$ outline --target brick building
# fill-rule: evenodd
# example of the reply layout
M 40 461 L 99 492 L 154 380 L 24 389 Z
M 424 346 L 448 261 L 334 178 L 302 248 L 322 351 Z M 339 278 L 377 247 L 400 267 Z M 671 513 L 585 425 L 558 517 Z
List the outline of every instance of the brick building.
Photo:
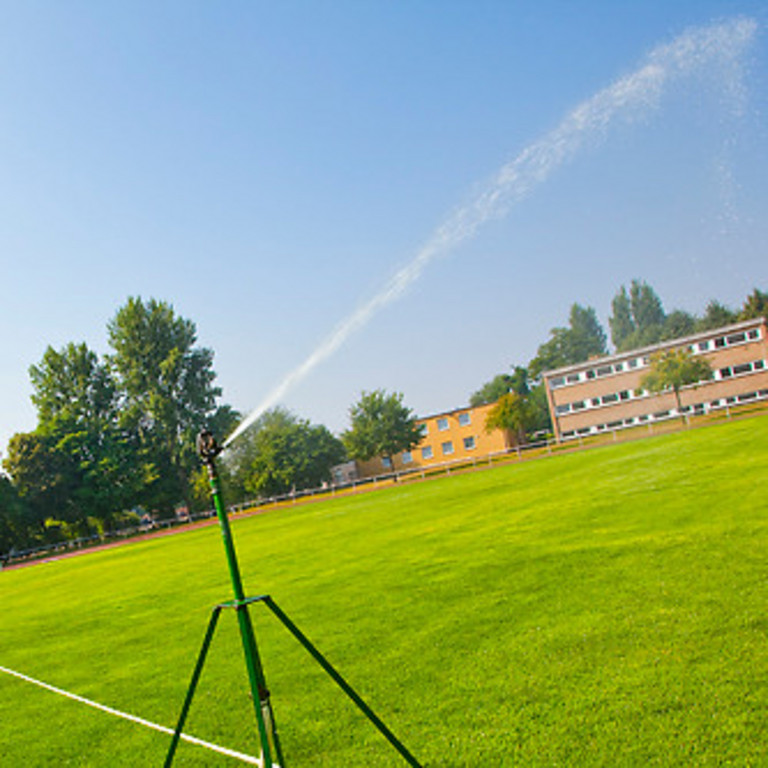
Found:
M 766 319 L 758 318 L 685 337 L 543 373 L 555 437 L 560 441 L 608 430 L 616 430 L 690 414 L 699 414 L 755 400 L 768 400 L 768 348 Z M 704 356 L 710 364 L 714 374 L 712 379 L 681 389 L 682 414 L 678 412 L 673 392 L 653 394 L 642 390 L 640 383 L 650 364 L 650 358 L 655 352 L 688 347 L 693 354 Z

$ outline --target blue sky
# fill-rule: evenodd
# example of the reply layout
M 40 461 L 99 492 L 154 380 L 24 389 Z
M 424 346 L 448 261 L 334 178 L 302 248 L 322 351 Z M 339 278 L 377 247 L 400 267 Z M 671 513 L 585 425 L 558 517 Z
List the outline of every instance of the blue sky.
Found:
M 431 262 L 416 281 L 285 395 L 282 402 L 301 416 L 340 432 L 360 391 L 380 387 L 405 393 L 405 402 L 422 415 L 461 406 L 491 376 L 528 361 L 575 301 L 595 307 L 605 325 L 615 291 L 636 277 L 651 282 L 669 309 L 699 312 L 712 297 L 736 307 L 755 286 L 768 290 L 768 48 L 766 3 L 732 0 L 588 2 L 318 0 L 103 3 L 32 1 L 4 6 L 0 33 L 0 261 L 4 358 L 0 372 L 0 451 L 13 433 L 35 428 L 28 371 L 48 347 L 83 341 L 101 354 L 107 351 L 106 324 L 129 296 L 164 299 L 197 325 L 200 344 L 213 348 L 223 399 L 245 413 L 256 406 L 354 310 L 372 298 L 428 243 L 439 226 L 480 193 L 499 170 L 557 127 L 573 109 L 642 65 L 650 51 L 689 30 L 743 17 L 756 20 L 758 31 L 734 70 L 710 65 L 668 84 L 656 105 L 590 141 L 510 209 Z

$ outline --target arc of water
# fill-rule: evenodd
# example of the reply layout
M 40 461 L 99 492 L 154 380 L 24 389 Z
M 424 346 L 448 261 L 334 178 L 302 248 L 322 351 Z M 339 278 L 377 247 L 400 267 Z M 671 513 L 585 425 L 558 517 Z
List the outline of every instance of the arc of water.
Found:
M 378 293 L 348 316 L 299 366 L 289 373 L 241 423 L 223 444 L 226 448 L 265 412 L 279 403 L 285 395 L 322 362 L 331 356 L 356 332 L 368 324 L 375 314 L 399 298 L 422 274 L 428 264 L 472 237 L 484 222 L 503 216 L 511 207 L 524 199 L 556 169 L 576 154 L 588 140 L 600 140 L 617 120 L 629 121 L 655 107 L 666 86 L 670 81 L 701 70 L 708 64 L 720 64 L 732 79 L 739 76 L 738 62 L 756 34 L 757 22 L 747 18 L 738 18 L 719 24 L 697 28 L 683 34 L 671 42 L 654 49 L 640 67 L 589 98 L 567 114 L 557 127 L 525 148 L 516 158 L 504 165 L 470 202 L 456 209 L 432 235 L 409 263 L 396 272 Z

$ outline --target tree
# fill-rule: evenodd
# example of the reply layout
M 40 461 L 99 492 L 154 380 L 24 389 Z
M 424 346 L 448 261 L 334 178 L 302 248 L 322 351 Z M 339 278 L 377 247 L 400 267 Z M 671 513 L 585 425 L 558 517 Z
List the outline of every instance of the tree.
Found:
M 645 282 L 636 279 L 631 282 L 629 292 L 623 285 L 612 300 L 612 314 L 609 320 L 614 345 L 619 352 L 659 342 L 663 336 L 666 317 L 661 300 L 651 286 Z
M 531 378 L 537 379 L 542 372 L 581 362 L 593 356 L 601 356 L 607 353 L 607 337 L 597 318 L 595 310 L 590 307 L 585 308 L 576 303 L 570 309 L 568 328 L 556 327 L 550 333 L 551 339 L 539 346 L 536 357 L 531 360 L 528 366 L 528 372 Z
M 518 446 L 526 441 L 526 434 L 533 424 L 535 415 L 526 397 L 510 392 L 501 397 L 487 414 L 485 427 L 487 432 L 499 429 L 514 433 Z
M 697 325 L 697 320 L 693 315 L 681 310 L 674 310 L 666 316 L 660 340 L 664 341 L 676 339 L 691 335 L 696 331 Z
M 59 506 L 58 514 L 84 529 L 88 528 L 88 518 L 94 518 L 110 528 L 115 515 L 130 505 L 144 478 L 143 468 L 138 460 L 135 441 L 119 427 L 120 400 L 114 381 L 108 369 L 86 345 L 71 343 L 58 352 L 49 346 L 40 363 L 29 370 L 34 392 L 31 398 L 38 411 L 37 433 L 46 437 L 45 450 L 58 454 L 53 463 L 61 473 L 63 466 L 68 467 L 68 497 Z
M 711 300 L 706 306 L 704 314 L 697 324 L 697 331 L 706 331 L 721 327 L 736 322 L 737 318 L 737 314 L 716 300 Z
M 609 325 L 611 332 L 611 339 L 613 344 L 616 349 L 622 349 L 624 341 L 634 333 L 636 329 L 635 321 L 632 315 L 630 299 L 625 287 L 623 285 L 614 297 L 612 301 L 612 313 L 609 319 Z
M 360 401 L 350 408 L 350 429 L 342 433 L 342 441 L 350 458 L 366 461 L 379 455 L 391 462 L 396 453 L 409 450 L 417 445 L 421 439 L 421 432 L 416 423 L 415 415 L 402 402 L 404 396 L 400 393 L 386 394 L 384 390 L 376 390 L 372 392 L 363 392 Z
M 28 510 L 30 525 L 38 536 L 43 537 L 46 519 L 52 518 L 81 526 L 85 526 L 85 517 L 74 501 L 75 492 L 81 480 L 78 466 L 69 453 L 57 449 L 58 437 L 37 432 L 15 434 L 8 443 L 7 455 L 2 464 L 10 477 L 20 500 Z
M 527 395 L 529 390 L 527 369 L 521 366 L 515 366 L 512 374 L 498 374 L 491 381 L 487 382 L 478 390 L 471 395 L 469 400 L 470 405 L 474 407 L 495 402 L 506 393 L 513 391 L 519 394 Z
M 210 349 L 196 347 L 196 327 L 191 321 L 177 316 L 172 306 L 162 301 L 130 298 L 108 325 L 109 340 L 114 352 L 108 359 L 123 399 L 121 424 L 138 438 L 144 461 L 154 465 L 155 481 L 149 489 L 148 504 L 169 514 L 179 500 L 191 504 L 191 478 L 197 465 L 194 435 L 216 416 L 216 401 L 222 392 L 214 384 L 213 353 Z
M 737 319 L 742 320 L 748 320 L 768 316 L 768 293 L 760 291 L 759 289 L 755 288 L 752 293 L 747 297 Z
M 264 497 L 287 493 L 293 489 L 314 488 L 331 479 L 331 468 L 345 459 L 346 454 L 342 442 L 321 425 L 311 425 L 308 421 L 299 419 L 285 409 L 277 408 L 264 414 L 256 425 L 247 444 L 247 450 L 239 455 L 238 460 L 243 473 L 242 484 L 247 492 Z
M 712 377 L 712 370 L 708 361 L 704 357 L 694 356 L 687 347 L 674 350 L 659 351 L 650 357 L 650 371 L 642 377 L 640 384 L 642 388 L 650 392 L 659 393 L 670 390 L 674 392 L 678 412 L 683 419 L 680 392 L 682 387 L 696 384 Z
M 6 554 L 15 548 L 26 546 L 30 541 L 29 521 L 25 506 L 19 497 L 15 488 L 7 477 L 0 473 L 0 554 Z

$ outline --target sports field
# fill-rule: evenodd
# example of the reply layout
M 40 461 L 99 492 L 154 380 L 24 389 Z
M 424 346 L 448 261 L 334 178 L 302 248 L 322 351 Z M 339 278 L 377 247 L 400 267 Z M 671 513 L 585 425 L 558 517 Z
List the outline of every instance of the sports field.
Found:
M 768 416 L 751 419 L 346 497 L 232 521 L 247 593 L 269 593 L 329 658 L 425 766 L 755 766 L 768 764 Z M 218 529 L 210 527 L 0 574 L 0 666 L 154 723 L 174 725 L 213 604 L 232 596 Z M 391 767 L 405 764 L 266 610 L 256 606 L 253 617 L 289 768 L 329 766 Z M 170 737 L 0 672 L 0 763 L 4 766 L 161 766 Z M 254 755 L 258 748 L 236 621 L 228 612 L 223 617 L 185 730 L 203 740 Z M 200 746 L 181 743 L 175 766 L 223 766 L 243 763 Z

